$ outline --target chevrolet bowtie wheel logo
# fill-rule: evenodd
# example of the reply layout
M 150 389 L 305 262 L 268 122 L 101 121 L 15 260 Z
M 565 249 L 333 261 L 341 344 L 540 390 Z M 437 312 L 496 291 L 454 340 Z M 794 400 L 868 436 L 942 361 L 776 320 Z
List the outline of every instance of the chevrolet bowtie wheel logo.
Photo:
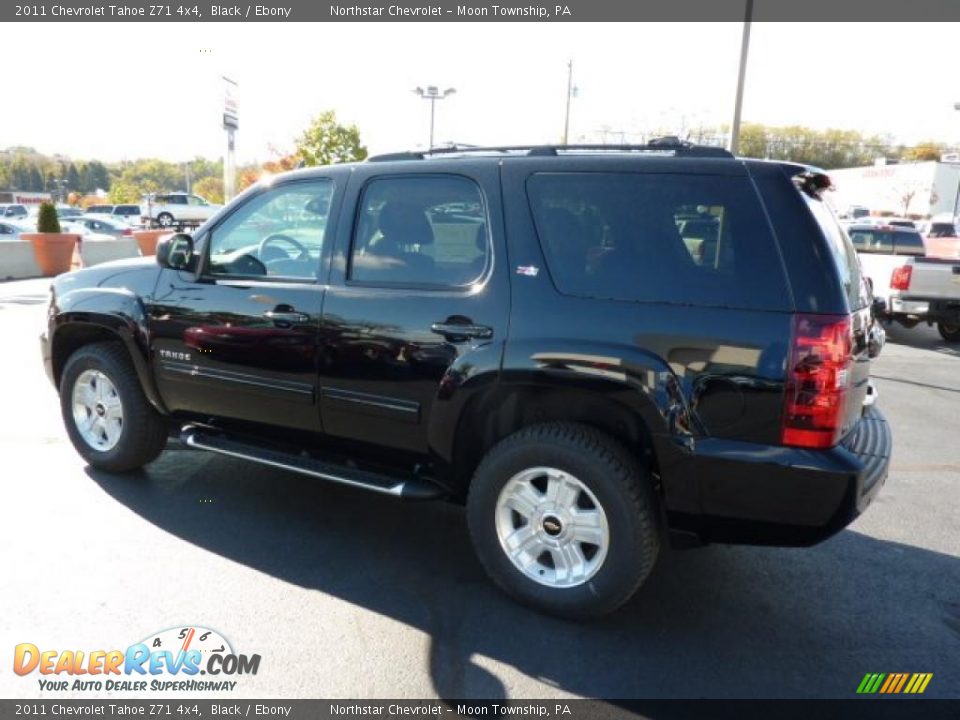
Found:
M 867 673 L 856 690 L 857 694 L 923 694 L 933 676 L 933 673 Z

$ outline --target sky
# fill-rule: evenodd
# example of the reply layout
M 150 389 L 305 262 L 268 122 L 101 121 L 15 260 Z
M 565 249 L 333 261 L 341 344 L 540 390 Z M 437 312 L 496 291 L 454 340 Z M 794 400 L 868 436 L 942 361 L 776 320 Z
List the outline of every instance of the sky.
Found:
M 0 148 L 22 145 L 79 159 L 117 160 L 156 157 L 178 162 L 198 155 L 215 159 L 224 153 L 222 75 L 237 81 L 240 121 L 236 147 L 238 163 L 263 161 L 293 149 L 293 141 L 317 113 L 333 108 L 342 122 L 355 123 L 371 153 L 413 149 L 428 144 L 429 104 L 411 92 L 418 86 L 454 87 L 457 93 L 436 105 L 436 142 L 487 144 L 558 143 L 563 132 L 568 60 L 572 60 L 576 97 L 571 101 L 570 141 L 637 140 L 641 133 L 666 129 L 678 134 L 731 122 L 742 27 L 741 23 L 422 23 L 362 23 L 199 23 L 170 25 L 106 23 L 19 24 L 0 44 L 1 66 L 18 69 L 15 92 L 5 91 L 0 116 Z M 885 135 L 910 145 L 926 138 L 960 141 L 960 113 L 952 107 L 960 98 L 956 56 L 958 26 L 950 23 L 757 23 L 753 24 L 743 110 L 744 121 L 842 128 Z

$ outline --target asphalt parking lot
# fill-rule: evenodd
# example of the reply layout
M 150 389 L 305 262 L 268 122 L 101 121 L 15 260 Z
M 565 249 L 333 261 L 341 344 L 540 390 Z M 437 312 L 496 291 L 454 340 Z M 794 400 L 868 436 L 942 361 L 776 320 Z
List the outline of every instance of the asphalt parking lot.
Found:
M 599 697 L 851 697 L 866 672 L 933 672 L 926 697 L 960 697 L 960 347 L 945 345 L 933 329 L 895 329 L 874 370 L 882 406 L 894 429 L 895 450 L 891 476 L 872 508 L 849 528 L 815 549 L 720 547 L 665 552 L 648 584 L 624 610 L 595 623 L 579 625 L 548 619 L 510 603 L 487 581 L 470 548 L 461 509 L 441 504 L 408 504 L 232 460 L 178 449 L 174 444 L 146 473 L 129 477 L 93 472 L 75 454 L 62 429 L 56 395 L 42 371 L 36 339 L 44 316 L 44 281 L 0 285 L 0 377 L 5 379 L 0 425 L 2 492 L 0 499 L 0 652 L 26 641 L 48 649 L 120 649 L 165 628 L 197 624 L 220 631 L 238 651 L 263 657 L 258 674 L 239 678 L 233 698 L 272 697 L 490 698 Z M 8 656 L 0 662 L 0 697 L 44 697 L 36 678 L 13 675 Z

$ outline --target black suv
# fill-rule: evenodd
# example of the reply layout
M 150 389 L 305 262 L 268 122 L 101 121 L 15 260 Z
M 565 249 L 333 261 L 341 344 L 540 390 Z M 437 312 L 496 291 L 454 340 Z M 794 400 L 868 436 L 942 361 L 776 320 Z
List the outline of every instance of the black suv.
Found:
M 873 317 L 854 248 L 820 198 L 830 181 L 815 168 L 734 158 L 723 150 L 667 141 L 646 146 L 495 148 L 396 154 L 361 163 L 294 171 L 249 189 L 195 232 L 162 239 L 155 259 L 111 263 L 56 278 L 42 352 L 47 371 L 60 394 L 66 428 L 76 449 L 95 469 L 133 471 L 159 456 L 172 430 L 189 446 L 402 498 L 463 502 L 476 551 L 491 576 L 514 598 L 556 614 L 577 618 L 611 611 L 629 599 L 652 570 L 664 537 L 686 546 L 706 541 L 810 545 L 842 529 L 870 503 L 887 476 L 892 437 L 868 387 Z

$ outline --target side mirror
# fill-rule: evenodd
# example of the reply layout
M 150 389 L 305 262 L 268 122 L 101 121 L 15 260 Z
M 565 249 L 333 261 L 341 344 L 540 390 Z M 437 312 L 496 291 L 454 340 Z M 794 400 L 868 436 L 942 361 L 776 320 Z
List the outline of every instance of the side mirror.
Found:
M 185 233 L 175 233 L 159 239 L 156 250 L 156 260 L 161 267 L 176 270 L 192 270 L 194 265 L 194 245 L 192 236 Z

